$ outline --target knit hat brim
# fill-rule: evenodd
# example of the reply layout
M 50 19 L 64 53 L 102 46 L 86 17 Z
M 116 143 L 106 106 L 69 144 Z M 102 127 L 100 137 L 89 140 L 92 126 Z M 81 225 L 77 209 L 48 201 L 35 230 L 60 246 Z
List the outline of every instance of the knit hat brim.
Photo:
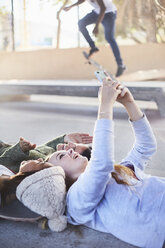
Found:
M 37 172 L 27 177 L 19 184 L 17 188 L 16 193 L 17 198 L 21 201 L 22 195 L 25 190 L 26 189 L 30 186 L 38 181 L 42 180 L 44 178 L 55 175 L 61 175 L 65 180 L 65 175 L 64 171 L 61 167 L 57 166 L 52 166 L 54 167 L 47 168 Z

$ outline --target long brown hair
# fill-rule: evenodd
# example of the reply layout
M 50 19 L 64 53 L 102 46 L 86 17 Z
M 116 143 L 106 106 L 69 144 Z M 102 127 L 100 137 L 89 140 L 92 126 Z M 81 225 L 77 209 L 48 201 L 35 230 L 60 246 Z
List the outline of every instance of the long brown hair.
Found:
M 0 184 L 1 202 L 1 207 L 3 207 L 7 204 L 16 199 L 16 189 L 17 187 L 23 179 L 30 175 L 34 174 L 37 171 L 33 171 L 29 172 L 20 172 L 13 176 L 7 177 L 9 176 L 0 176 Z
M 131 182 L 130 184 L 128 177 L 133 178 L 135 174 L 134 173 L 133 169 L 129 168 L 128 166 L 118 165 L 114 165 L 114 167 L 115 171 L 111 172 L 112 177 L 113 177 L 118 184 L 123 184 L 128 186 L 132 186 Z M 66 186 L 66 190 L 68 191 L 69 189 L 76 180 L 74 181 L 70 178 L 66 176 L 65 180 Z
M 122 184 L 126 185 L 131 186 L 130 182 L 128 181 L 128 177 L 133 178 L 134 176 L 134 171 L 128 167 L 127 166 L 119 165 L 114 165 L 114 167 L 115 171 L 113 172 L 111 172 L 112 177 L 113 177 L 118 184 Z
M 8 177 L 6 176 L 0 176 L 0 183 L 1 203 L 1 207 L 5 206 L 7 204 L 16 199 L 16 189 L 17 187 L 21 182 L 24 179 L 28 176 L 29 176 L 35 173 L 37 171 L 33 171 L 29 172 L 20 172 L 13 176 Z M 118 184 L 122 184 L 130 186 L 131 185 L 128 180 L 128 177 L 134 177 L 134 171 L 128 167 L 127 166 L 119 165 L 114 165 L 114 167 L 115 171 L 110 173 L 112 176 Z M 74 182 L 69 178 L 66 177 L 65 181 L 66 185 L 66 189 L 67 191 Z

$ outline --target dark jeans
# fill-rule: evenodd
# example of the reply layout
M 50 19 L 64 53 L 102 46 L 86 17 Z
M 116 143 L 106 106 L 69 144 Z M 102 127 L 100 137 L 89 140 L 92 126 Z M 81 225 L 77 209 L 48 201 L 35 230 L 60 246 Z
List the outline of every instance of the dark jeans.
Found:
M 105 38 L 110 45 L 111 47 L 117 63 L 118 65 L 119 66 L 123 64 L 119 48 L 115 39 L 115 22 L 117 14 L 116 12 L 110 12 L 105 14 L 103 19 L 102 22 L 104 29 Z M 94 42 L 90 36 L 88 31 L 86 27 L 87 26 L 91 24 L 96 23 L 98 16 L 93 10 L 92 12 L 88 14 L 80 20 L 79 21 L 78 23 L 79 29 L 88 43 L 91 48 L 95 47 L 95 43 Z

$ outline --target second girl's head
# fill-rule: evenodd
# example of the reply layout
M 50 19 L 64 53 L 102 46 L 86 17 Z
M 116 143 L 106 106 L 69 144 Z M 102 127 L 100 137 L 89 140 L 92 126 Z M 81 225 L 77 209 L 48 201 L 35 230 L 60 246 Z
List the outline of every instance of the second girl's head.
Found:
M 81 144 L 70 142 L 66 143 L 62 143 L 58 144 L 56 148 L 58 152 L 59 151 L 62 150 L 66 150 L 66 151 L 72 148 L 75 152 L 77 152 L 83 156 L 87 157 L 88 160 L 90 160 L 92 147 L 84 144 Z

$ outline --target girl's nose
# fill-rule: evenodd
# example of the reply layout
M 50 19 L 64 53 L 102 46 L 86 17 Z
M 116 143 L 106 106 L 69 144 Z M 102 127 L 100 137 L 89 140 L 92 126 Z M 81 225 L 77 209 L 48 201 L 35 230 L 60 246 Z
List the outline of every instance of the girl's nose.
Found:
M 68 142 L 68 146 L 69 148 L 73 148 L 74 144 L 72 142 Z
M 69 144 L 67 144 L 64 146 L 64 150 L 68 151 L 70 148 Z
M 69 149 L 70 148 L 72 148 L 75 152 L 76 145 L 72 142 L 68 142 Z
M 73 149 L 71 148 L 68 150 L 68 154 L 71 155 L 73 154 Z

